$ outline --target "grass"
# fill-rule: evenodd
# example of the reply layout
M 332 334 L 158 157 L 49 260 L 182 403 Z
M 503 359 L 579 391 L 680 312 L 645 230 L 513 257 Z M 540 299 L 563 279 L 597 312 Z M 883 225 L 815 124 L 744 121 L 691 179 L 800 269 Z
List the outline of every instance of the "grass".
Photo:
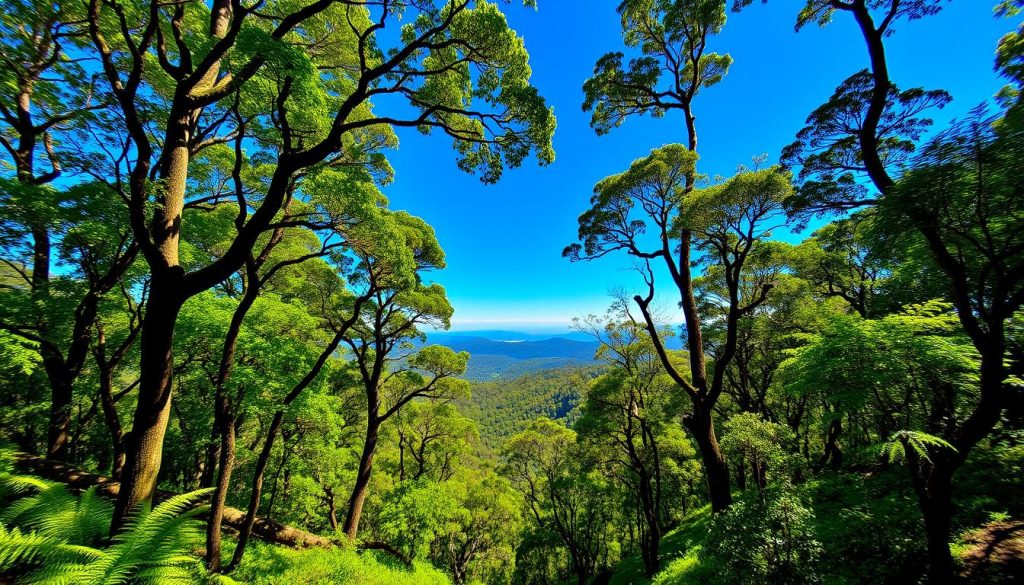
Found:
M 663 538 L 660 547 L 662 570 L 655 578 L 654 583 L 661 585 L 684 582 L 688 576 L 695 576 L 699 570 L 698 553 L 707 536 L 707 524 L 710 519 L 711 509 L 709 504 L 694 511 L 683 519 L 680 524 Z M 638 555 L 626 559 L 619 564 L 616 571 L 609 581 L 609 585 L 646 585 L 652 582 L 644 576 L 644 569 L 642 561 Z
M 443 572 L 426 563 L 416 561 L 410 569 L 385 553 L 374 551 L 358 552 L 352 547 L 337 547 L 330 549 L 314 549 L 296 550 L 253 541 L 247 551 L 245 560 L 232 577 L 242 582 L 253 585 L 288 585 L 299 583 L 306 585 L 350 584 L 355 585 L 450 585 L 450 578 Z

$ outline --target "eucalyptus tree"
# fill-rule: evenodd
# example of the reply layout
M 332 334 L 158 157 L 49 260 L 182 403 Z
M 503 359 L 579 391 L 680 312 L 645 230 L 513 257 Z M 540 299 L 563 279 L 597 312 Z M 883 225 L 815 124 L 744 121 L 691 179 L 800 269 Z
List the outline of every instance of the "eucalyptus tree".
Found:
M 5 51 L 0 63 L 0 141 L 9 166 L 0 177 L 3 193 L 0 197 L 0 249 L 5 266 L 19 276 L 4 304 L 11 309 L 0 320 L 0 327 L 36 344 L 50 389 L 49 425 L 46 452 L 49 458 L 67 459 L 72 422 L 73 385 L 87 365 L 94 320 L 101 297 L 112 290 L 133 262 L 137 251 L 128 229 L 120 229 L 124 205 L 109 191 L 96 184 L 72 188 L 55 186 L 55 181 L 67 174 L 69 142 L 74 140 L 73 134 L 92 118 L 96 111 L 108 105 L 108 94 L 91 82 L 81 54 L 82 34 L 76 23 L 83 17 L 80 6 L 65 3 L 7 2 L 0 23 L 0 41 Z M 71 275 L 52 275 L 55 262 L 69 262 L 75 269 Z
M 437 284 L 424 284 L 422 273 L 444 267 L 444 254 L 436 240 L 432 229 L 424 221 L 399 211 L 394 216 L 399 241 L 411 254 L 412 266 L 404 271 L 396 270 L 396 262 L 389 258 L 356 252 L 358 262 L 355 285 L 362 288 L 369 299 L 354 316 L 355 320 L 343 339 L 350 351 L 354 373 L 366 394 L 366 428 L 361 456 L 349 502 L 343 529 L 351 541 L 356 538 L 363 507 L 368 491 L 381 426 L 417 397 L 448 401 L 469 395 L 469 383 L 456 377 L 465 372 L 469 354 L 437 345 L 413 346 L 411 342 L 424 339 L 423 328 L 448 328 L 453 311 L 443 288 Z
M 579 217 L 579 238 L 583 243 L 568 246 L 563 254 L 573 260 L 592 260 L 621 251 L 639 260 L 647 292 L 634 297 L 649 335 L 668 375 L 690 400 L 692 407 L 684 420 L 701 453 L 714 511 L 723 511 L 731 502 L 728 467 L 720 451 L 714 429 L 714 409 L 725 387 L 726 372 L 735 357 L 739 322 L 765 301 L 774 283 L 770 273 L 763 274 L 746 297 L 741 294 L 741 285 L 750 278 L 758 278 L 745 263 L 783 219 L 781 206 L 792 190 L 788 174 L 775 167 L 759 170 L 746 170 L 716 186 L 692 190 L 687 179 L 695 173 L 696 154 L 677 143 L 656 149 L 647 157 L 635 161 L 627 171 L 604 179 L 596 185 L 591 208 Z M 674 294 L 678 294 L 685 321 L 689 371 L 686 375 L 666 351 L 652 307 L 656 291 L 652 261 L 663 264 L 670 276 Z M 710 357 L 704 340 L 693 272 L 696 264 L 720 271 L 723 289 L 719 317 L 724 316 L 725 329 L 724 342 Z M 696 260 L 690 257 L 691 246 L 701 255 Z M 709 357 L 713 371 L 708 375 Z
M 893 34 L 897 23 L 913 21 L 937 14 L 949 0 L 808 0 L 797 16 L 796 27 L 798 31 L 809 24 L 828 26 L 838 14 L 849 15 L 855 21 L 867 48 L 870 67 L 853 74 L 839 85 L 829 100 L 809 115 L 806 126 L 797 134 L 797 140 L 782 151 L 784 164 L 800 166 L 798 194 L 791 202 L 791 209 L 814 213 L 851 209 L 874 203 L 877 198 L 860 179 L 865 177 L 883 194 L 895 183 L 892 173 L 909 162 L 917 142 L 933 122 L 921 115 L 928 110 L 945 106 L 952 99 L 946 91 L 915 88 L 901 91 L 890 78 L 884 39 Z M 750 4 L 755 0 L 734 0 L 734 11 Z
M 453 138 L 460 168 L 481 173 L 484 181 L 497 181 L 504 166 L 516 166 L 534 152 L 542 164 L 552 160 L 553 115 L 531 85 L 526 49 L 496 6 L 485 2 L 358 2 L 322 0 L 300 4 L 276 2 L 245 5 L 239 0 L 218 0 L 213 3 L 138 3 L 89 1 L 85 28 L 101 67 L 105 86 L 115 97 L 131 147 L 113 179 L 128 205 L 131 228 L 152 276 L 141 343 L 139 396 L 113 529 L 136 504 L 152 499 L 171 402 L 173 366 L 172 341 L 176 316 L 186 300 L 224 280 L 244 266 L 259 239 L 279 214 L 291 188 L 302 198 L 301 174 L 339 160 L 366 162 L 380 146 L 391 143 L 392 127 L 434 128 Z M 233 237 L 224 253 L 211 263 L 185 270 L 179 257 L 182 216 L 200 198 L 210 204 L 232 201 L 238 208 Z M 196 160 L 203 150 L 235 139 L 234 168 L 258 163 L 268 167 L 262 177 L 250 180 L 237 170 L 231 179 L 243 186 L 221 194 L 195 191 Z M 371 99 L 390 95 L 391 113 L 380 114 L 371 108 Z M 403 18 L 409 22 L 398 35 L 380 35 Z
M 590 468 L 590 458 L 586 448 L 577 443 L 575 432 L 559 423 L 543 417 L 533 420 L 527 429 L 509 438 L 503 447 L 501 472 L 523 496 L 528 515 L 546 543 L 552 537 L 569 551 L 558 555 L 559 560 L 568 557 L 571 573 L 575 575 L 579 584 L 584 585 L 597 569 L 602 558 L 607 558 L 608 545 L 607 534 L 612 517 L 611 493 L 604 478 Z
M 996 127 L 992 118 L 981 116 L 958 125 L 935 138 L 923 150 L 914 167 L 877 204 L 884 230 L 889 230 L 895 240 L 909 236 L 899 227 L 909 218 L 924 239 L 933 261 L 948 279 L 949 297 L 962 330 L 978 353 L 978 395 L 963 412 L 953 397 L 942 398 L 935 417 L 942 420 L 939 433 L 954 449 L 942 449 L 919 463 L 918 474 L 918 495 L 925 519 L 933 581 L 946 582 L 953 571 L 949 543 L 953 475 L 974 448 L 1000 424 L 1004 410 L 1014 402 L 1015 389 L 1008 370 L 1011 322 L 1024 304 L 1024 187 L 1019 171 L 1024 131 L 1018 118 L 1010 117 Z
M 946 281 L 948 295 L 963 328 L 979 354 L 979 396 L 971 411 L 944 431 L 955 451 L 945 452 L 923 466 L 919 502 L 926 521 L 931 582 L 946 583 L 953 579 L 953 560 L 949 548 L 952 477 L 974 446 L 994 430 L 1009 399 L 1006 383 L 1007 323 L 1024 300 L 1020 292 L 1019 237 L 1023 223 L 1018 215 L 1019 184 L 1010 169 L 1017 152 L 1021 124 L 1014 108 L 1014 83 L 1018 81 L 1019 49 L 1013 32 L 1002 39 L 995 68 L 1012 82 L 1003 94 L 1009 115 L 998 121 L 977 113 L 970 120 L 932 141 L 921 155 L 913 159 L 914 143 L 931 122 L 919 115 L 929 107 L 940 107 L 951 99 L 944 91 L 915 89 L 899 92 L 890 78 L 884 43 L 895 22 L 917 20 L 940 12 L 943 0 L 810 0 L 798 17 L 798 27 L 809 23 L 828 24 L 836 13 L 850 13 L 863 35 L 871 67 L 851 77 L 837 91 L 832 100 L 814 112 L 794 145 L 783 154 L 801 164 L 803 181 L 795 208 L 834 210 L 875 202 L 884 228 L 906 236 L 906 225 L 912 226 Z M 864 173 L 879 195 L 870 197 L 865 186 L 858 182 L 854 173 Z M 1018 11 L 1021 3 L 1012 0 L 997 7 L 1007 14 Z M 752 0 L 741 0 L 736 7 L 749 4 Z
M 475 421 L 460 414 L 455 404 L 445 400 L 428 399 L 409 403 L 396 413 L 395 427 L 398 444 L 398 456 L 397 473 L 399 481 L 427 478 L 440 482 L 450 480 L 460 466 L 465 465 L 464 460 L 479 440 L 479 432 Z
M 862 212 L 826 225 L 820 228 L 795 248 L 791 263 L 797 274 L 814 285 L 816 292 L 822 296 L 840 298 L 854 311 L 865 318 L 885 312 L 885 299 L 886 287 L 895 263 L 880 246 L 873 245 L 868 234 L 871 215 Z
M 624 63 L 625 55 L 621 52 L 606 53 L 596 63 L 593 76 L 584 83 L 584 111 L 593 111 L 591 125 L 598 134 L 606 134 L 632 116 L 648 114 L 659 118 L 670 111 L 680 111 L 685 118 L 688 148 L 696 152 L 698 140 L 693 109 L 693 100 L 701 89 L 717 84 L 727 73 L 732 61 L 730 56 L 707 51 L 709 39 L 719 33 L 726 23 L 726 2 L 722 0 L 623 0 L 618 7 L 624 41 L 632 49 L 639 51 L 640 55 Z
M 230 393 L 228 384 L 237 361 L 237 344 L 248 314 L 268 286 L 279 294 L 295 287 L 297 283 L 282 283 L 275 285 L 275 281 L 302 276 L 295 268 L 304 263 L 318 260 L 326 270 L 342 272 L 347 262 L 343 251 L 358 245 L 361 238 L 366 238 L 368 226 L 378 228 L 385 201 L 369 173 L 361 166 L 323 169 L 308 180 L 305 189 L 311 195 L 307 201 L 296 201 L 288 194 L 281 213 L 270 232 L 257 242 L 257 250 L 246 260 L 244 269 L 237 277 L 238 301 L 225 334 L 218 364 L 212 379 L 215 407 L 213 433 L 221 443 L 210 452 L 219 452 L 218 473 L 207 530 L 207 566 L 212 571 L 220 570 L 220 524 L 234 466 L 236 432 L 242 412 L 246 383 L 235 384 L 235 391 Z M 204 473 L 211 478 L 215 459 L 208 454 Z M 229 215 L 237 212 L 229 208 L 225 208 Z M 340 281 L 343 275 L 339 273 L 335 278 Z

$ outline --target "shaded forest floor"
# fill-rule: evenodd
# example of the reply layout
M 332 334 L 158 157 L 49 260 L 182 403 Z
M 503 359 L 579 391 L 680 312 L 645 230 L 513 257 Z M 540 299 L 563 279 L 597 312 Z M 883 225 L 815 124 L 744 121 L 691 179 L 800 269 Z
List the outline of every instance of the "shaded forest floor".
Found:
M 812 505 L 814 512 L 814 532 L 821 545 L 822 555 L 818 566 L 822 582 L 840 584 L 868 583 L 902 584 L 918 582 L 926 571 L 922 522 L 915 498 L 904 469 L 895 468 L 822 476 L 799 485 L 800 497 Z M 1020 508 L 1023 504 L 1012 493 L 1019 493 L 1018 478 L 992 476 L 986 460 L 963 470 L 977 493 L 970 489 L 962 490 L 956 499 L 955 540 L 951 546 L 965 584 L 1024 583 L 1024 524 Z M 701 555 L 711 520 L 710 505 L 689 514 L 663 538 L 661 546 L 662 569 L 653 580 L 644 577 L 640 556 L 630 557 L 621 562 L 610 576 L 594 582 L 612 585 L 667 585 L 704 583 L 721 568 L 709 565 Z

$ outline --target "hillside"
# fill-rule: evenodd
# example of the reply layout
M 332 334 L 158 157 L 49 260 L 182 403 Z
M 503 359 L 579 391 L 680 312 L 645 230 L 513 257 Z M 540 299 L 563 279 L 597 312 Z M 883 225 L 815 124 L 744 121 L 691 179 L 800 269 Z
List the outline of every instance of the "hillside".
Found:
M 459 406 L 467 415 L 477 421 L 482 441 L 490 450 L 497 450 L 505 439 L 524 428 L 530 421 L 538 417 L 574 420 L 582 389 L 601 369 L 597 366 L 592 365 L 583 367 L 566 367 L 527 373 L 512 379 L 473 382 L 471 400 Z

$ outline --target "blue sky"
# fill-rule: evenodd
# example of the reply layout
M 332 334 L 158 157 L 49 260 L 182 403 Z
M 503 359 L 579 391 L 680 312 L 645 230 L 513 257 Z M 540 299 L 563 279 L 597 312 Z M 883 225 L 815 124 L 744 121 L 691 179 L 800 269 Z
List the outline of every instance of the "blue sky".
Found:
M 400 149 L 390 155 L 397 177 L 386 190 L 395 209 L 404 209 L 432 223 L 447 254 L 448 268 L 431 276 L 446 287 L 455 307 L 454 330 L 507 329 L 534 331 L 565 329 L 571 317 L 603 311 L 609 303 L 608 290 L 619 286 L 631 291 L 641 284 L 625 254 L 589 263 L 571 263 L 561 258 L 561 249 L 575 240 L 578 215 L 586 208 L 595 181 L 626 168 L 631 161 L 664 144 L 685 140 L 681 117 L 635 118 L 605 137 L 597 137 L 589 126 L 589 114 L 581 111 L 582 87 L 602 53 L 623 49 L 615 0 L 541 0 L 538 11 L 513 3 L 504 7 L 511 25 L 525 38 L 537 87 L 555 109 L 558 125 L 554 140 L 557 160 L 543 169 L 531 160 L 518 169 L 508 170 L 498 185 L 486 185 L 456 169 L 447 138 L 402 132 Z M 712 40 L 710 50 L 731 54 L 735 62 L 724 81 L 700 95 L 695 102 L 701 157 L 699 172 L 710 175 L 730 175 L 740 165 L 765 152 L 774 163 L 781 148 L 792 141 L 808 113 L 825 101 L 842 80 L 868 63 L 863 43 L 850 16 L 841 13 L 826 30 L 810 26 L 795 34 L 792 26 L 802 1 L 774 1 L 767 5 L 757 3 L 739 14 L 731 14 L 723 32 Z M 1002 84 L 991 68 L 998 39 L 1017 23 L 992 17 L 992 0 L 957 0 L 935 17 L 899 25 L 887 44 L 891 74 L 900 87 L 944 88 L 954 96 L 954 103 L 933 115 L 938 128 L 990 97 Z M 670 313 L 672 304 L 669 296 L 659 300 Z

